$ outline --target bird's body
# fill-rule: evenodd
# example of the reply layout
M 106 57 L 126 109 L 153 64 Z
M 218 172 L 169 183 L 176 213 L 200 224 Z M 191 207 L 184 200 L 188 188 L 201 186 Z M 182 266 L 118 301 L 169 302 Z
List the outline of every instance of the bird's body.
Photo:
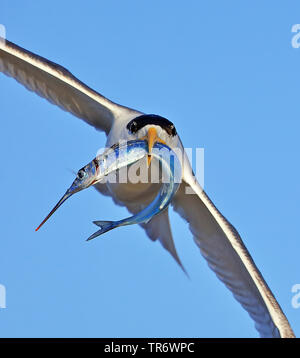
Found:
M 28 89 L 47 99 L 52 103 L 82 119 L 96 128 L 106 133 L 107 137 L 106 147 L 110 147 L 121 140 L 131 140 L 140 139 L 148 136 L 149 142 L 160 140 L 174 150 L 181 152 L 183 157 L 183 180 L 172 202 L 173 207 L 188 223 L 196 243 L 211 268 L 231 291 L 235 297 L 248 312 L 254 321 L 257 329 L 262 337 L 294 337 L 293 331 L 274 296 L 264 280 L 243 243 L 237 231 L 216 208 L 194 177 L 191 166 L 184 151 L 182 143 L 173 124 L 163 117 L 150 115 L 113 103 L 80 81 L 64 68 L 50 61 L 21 48 L 14 44 L 7 41 L 0 44 L 0 71 L 14 78 Z M 152 201 L 157 192 L 156 184 L 150 183 L 127 184 L 117 183 L 113 184 L 100 184 L 96 187 L 102 194 L 111 196 L 116 203 L 125 207 L 134 214 L 138 212 Z M 173 257 L 178 256 L 174 245 L 167 209 L 142 226 L 151 240 L 159 240 L 165 249 L 169 251 Z M 187 190 L 194 192 L 188 195 Z

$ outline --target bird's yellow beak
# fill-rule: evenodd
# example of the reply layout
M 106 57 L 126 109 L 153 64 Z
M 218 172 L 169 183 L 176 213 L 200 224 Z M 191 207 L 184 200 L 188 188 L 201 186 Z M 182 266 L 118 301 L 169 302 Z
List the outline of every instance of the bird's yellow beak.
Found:
M 163 140 L 158 137 L 156 129 L 154 127 L 150 127 L 152 128 L 149 128 L 147 136 L 146 136 L 140 139 L 145 140 L 147 140 L 148 144 L 148 168 L 151 162 L 152 158 L 151 154 L 152 150 L 152 149 L 156 142 L 160 142 L 161 143 L 166 144 Z

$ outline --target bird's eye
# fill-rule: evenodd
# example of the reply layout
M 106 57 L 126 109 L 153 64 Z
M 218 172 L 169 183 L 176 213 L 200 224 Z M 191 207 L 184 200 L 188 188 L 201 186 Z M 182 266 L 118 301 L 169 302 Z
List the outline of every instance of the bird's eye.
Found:
M 86 174 L 85 170 L 83 169 L 79 170 L 79 171 L 77 175 L 78 179 L 81 179 L 79 180 L 83 179 Z
M 134 121 L 131 123 L 130 130 L 133 134 L 134 133 L 137 131 L 137 123 L 138 122 Z

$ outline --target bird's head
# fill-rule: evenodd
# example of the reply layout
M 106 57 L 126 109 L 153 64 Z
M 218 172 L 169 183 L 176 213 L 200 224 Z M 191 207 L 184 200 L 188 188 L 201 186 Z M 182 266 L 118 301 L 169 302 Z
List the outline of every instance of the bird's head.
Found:
M 160 142 L 172 147 L 170 148 L 174 147 L 178 139 L 176 129 L 173 123 L 163 117 L 156 115 L 150 114 L 152 115 L 142 115 L 133 119 L 127 124 L 127 128 L 129 136 L 133 139 L 138 139 L 147 140 L 148 144 L 149 162 L 150 164 L 151 156 L 151 152 L 153 147 L 156 142 Z
M 70 197 L 74 194 L 94 184 L 97 180 L 97 176 L 98 162 L 96 158 L 94 160 L 79 170 L 75 179 L 72 184 L 63 196 L 51 211 L 37 228 L 36 231 L 45 223 L 62 204 Z

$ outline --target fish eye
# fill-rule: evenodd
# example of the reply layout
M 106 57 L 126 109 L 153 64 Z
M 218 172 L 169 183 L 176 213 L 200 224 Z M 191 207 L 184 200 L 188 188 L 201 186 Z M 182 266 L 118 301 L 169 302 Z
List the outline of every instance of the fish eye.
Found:
M 77 178 L 81 180 L 82 179 L 83 179 L 86 174 L 85 170 L 83 169 L 82 169 L 78 171 Z

